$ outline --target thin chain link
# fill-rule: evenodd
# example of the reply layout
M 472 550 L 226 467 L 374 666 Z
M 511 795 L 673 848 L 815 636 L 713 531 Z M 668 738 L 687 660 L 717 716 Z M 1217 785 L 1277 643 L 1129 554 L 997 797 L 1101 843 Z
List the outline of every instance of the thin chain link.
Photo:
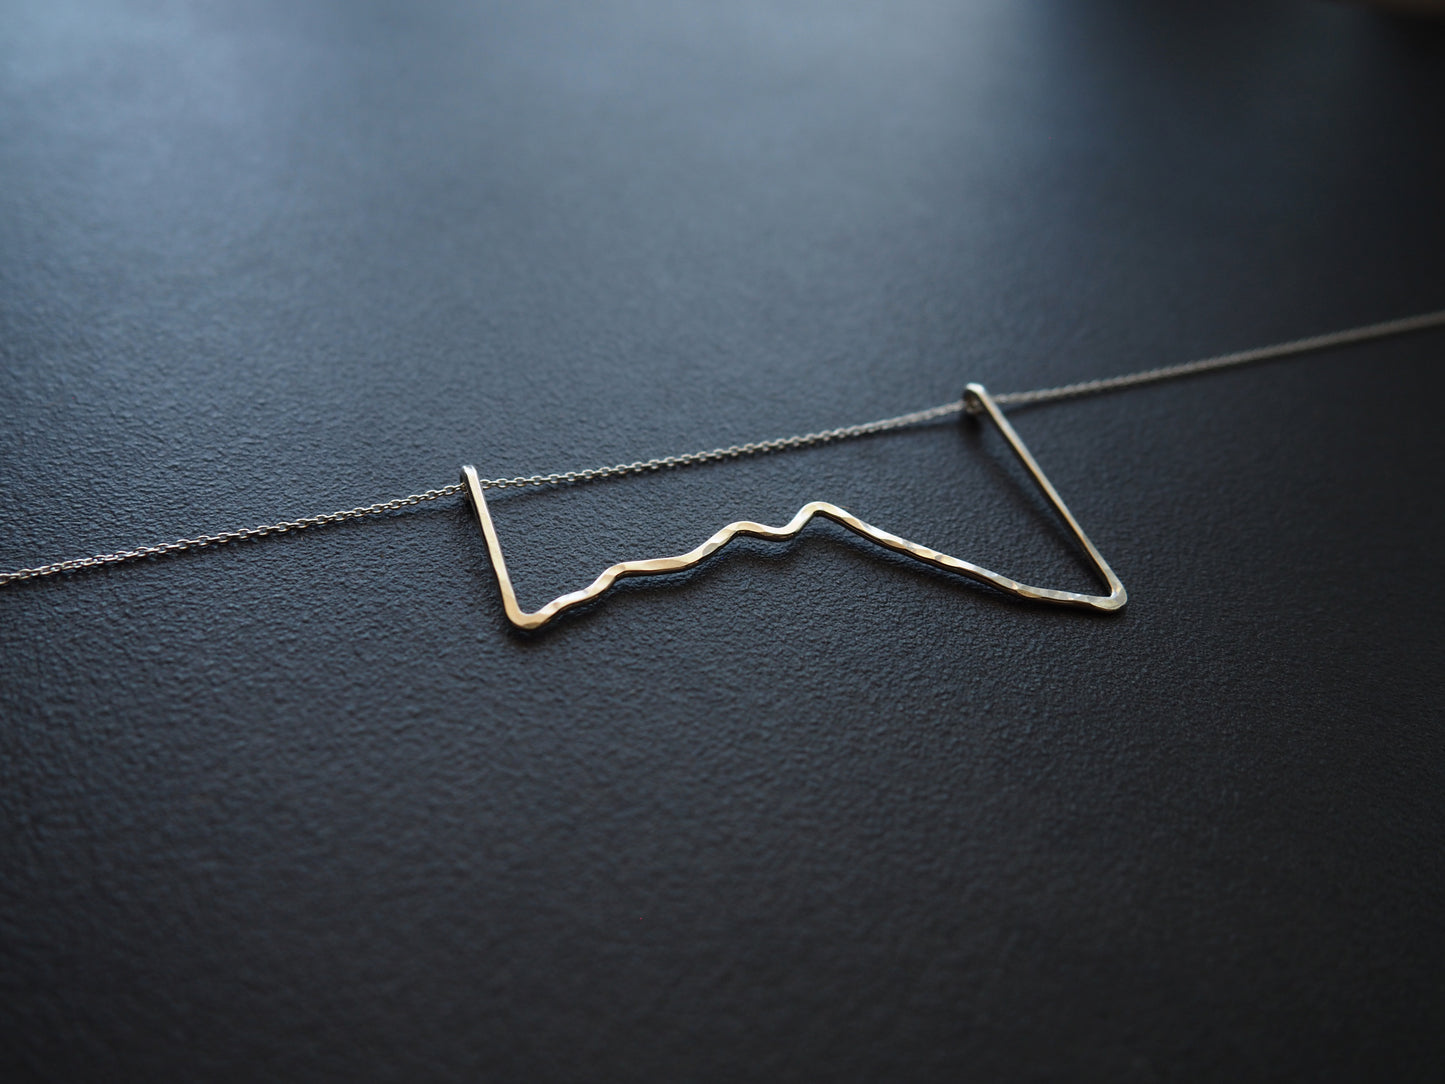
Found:
M 1417 331 L 1445 326 L 1445 310 L 1433 312 L 1139 372 L 1041 389 L 1000 394 L 992 397 L 1000 406 L 1034 404 L 1078 397 Z M 509 489 L 583 483 L 837 442 L 918 425 L 955 415 L 968 408 L 961 398 L 921 410 L 870 422 L 770 440 L 583 470 L 494 479 L 480 479 L 484 489 Z M 463 484 L 455 484 L 352 509 L 74 559 L 0 574 L 0 586 L 32 579 L 296 531 L 380 515 L 463 492 Z
M 298 531 L 387 513 L 461 492 L 463 487 L 460 482 L 445 487 L 352 509 L 271 524 L 176 540 L 170 542 L 81 558 L 66 560 L 31 568 L 0 574 L 0 585 L 73 571 L 127 562 L 146 557 L 158 556 L 249 539 Z
M 1053 401 L 1110 391 L 1257 362 L 1276 359 L 1417 331 L 1445 326 L 1445 309 L 1434 312 L 1303 338 L 1282 343 L 1119 376 L 1030 391 L 1008 393 L 992 396 L 999 405 L 1015 405 Z
M 964 407 L 961 399 L 929 408 L 876 421 L 770 440 L 717 448 L 709 450 L 584 470 L 499 479 L 481 479 L 483 488 L 500 489 L 587 482 L 650 472 L 658 470 L 737 458 L 835 442 L 920 424 L 956 414 Z

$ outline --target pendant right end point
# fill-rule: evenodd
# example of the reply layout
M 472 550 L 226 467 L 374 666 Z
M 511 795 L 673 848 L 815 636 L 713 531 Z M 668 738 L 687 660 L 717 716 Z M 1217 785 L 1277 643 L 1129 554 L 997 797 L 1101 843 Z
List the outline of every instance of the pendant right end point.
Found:
M 977 383 L 970 383 L 965 388 L 962 399 L 964 413 L 969 416 L 977 416 L 985 412 L 984 402 L 988 395 L 984 386 Z

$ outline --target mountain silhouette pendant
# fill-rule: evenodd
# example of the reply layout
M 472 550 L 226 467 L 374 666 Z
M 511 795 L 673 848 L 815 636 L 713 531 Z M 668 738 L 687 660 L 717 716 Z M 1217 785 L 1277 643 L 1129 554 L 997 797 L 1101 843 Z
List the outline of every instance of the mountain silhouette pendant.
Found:
M 1108 595 L 1094 595 L 1030 586 L 972 563 L 913 542 L 863 522 L 844 509 L 825 502 L 809 502 L 784 527 L 773 527 L 749 521 L 731 522 L 693 550 L 675 557 L 617 563 L 603 571 L 589 586 L 556 598 L 536 611 L 525 612 L 517 601 L 478 473 L 470 464 L 462 468 L 462 480 L 478 518 L 508 618 L 516 627 L 529 630 L 540 628 L 567 610 L 597 598 L 621 578 L 681 572 L 700 563 L 740 534 L 779 542 L 796 536 L 816 515 L 827 518 L 878 545 L 928 564 L 987 584 L 1020 598 L 1105 611 L 1119 611 L 1127 601 L 1125 588 L 1087 536 L 995 402 L 981 385 L 969 384 L 963 400 L 969 414 L 986 415 L 1000 431 L 1047 500 L 1069 528 L 1109 591 Z

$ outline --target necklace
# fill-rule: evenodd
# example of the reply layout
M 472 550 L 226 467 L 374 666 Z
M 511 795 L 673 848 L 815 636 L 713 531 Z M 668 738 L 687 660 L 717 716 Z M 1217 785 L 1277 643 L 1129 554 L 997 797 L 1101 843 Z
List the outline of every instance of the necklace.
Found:
M 472 465 L 463 466 L 461 481 L 423 492 L 342 511 L 52 563 L 0 574 L 0 586 L 83 570 L 373 517 L 457 494 L 465 494 L 478 519 L 509 621 L 521 629 L 538 629 L 566 610 L 596 599 L 622 578 L 678 572 L 694 567 L 739 535 L 779 541 L 793 537 L 819 515 L 886 549 L 987 584 L 1019 598 L 1108 612 L 1121 609 L 1128 599 L 1125 588 L 1078 523 L 1002 411 L 1002 407 L 1064 400 L 1445 326 L 1445 309 L 1179 364 L 1054 387 L 992 395 L 982 385 L 970 383 L 960 399 L 882 420 L 770 440 L 583 470 L 498 479 L 482 479 Z M 563 595 L 530 613 L 520 607 L 485 496 L 487 490 L 570 485 L 832 443 L 910 427 L 956 415 L 986 419 L 997 428 L 1055 512 L 1068 527 L 1109 592 L 1100 596 L 1033 586 L 874 527 L 834 504 L 809 501 L 785 526 L 773 527 L 750 521 L 731 522 L 693 550 L 674 557 L 617 563 L 605 570 L 586 588 Z

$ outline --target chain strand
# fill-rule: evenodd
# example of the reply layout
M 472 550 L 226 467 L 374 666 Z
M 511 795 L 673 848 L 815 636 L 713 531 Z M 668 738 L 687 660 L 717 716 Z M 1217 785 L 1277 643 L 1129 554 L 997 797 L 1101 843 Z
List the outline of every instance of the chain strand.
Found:
M 176 540 L 170 542 L 81 558 L 60 561 L 36 567 L 0 574 L 0 585 L 73 571 L 127 562 L 146 557 L 158 556 L 254 538 L 280 534 L 382 514 L 461 492 L 461 482 L 445 487 L 352 509 L 271 524 Z
M 1286 342 L 1118 376 L 1023 392 L 1015 392 L 992 396 L 999 405 L 1018 405 L 1053 401 L 1110 391 L 1257 362 L 1282 358 L 1417 331 L 1445 326 L 1445 309 L 1433 312 L 1294 340 Z
M 1154 369 L 1049 388 L 1000 394 L 993 397 L 999 405 L 1033 404 L 1068 399 L 1417 331 L 1445 326 L 1445 310 L 1433 312 Z M 952 416 L 968 409 L 961 398 L 921 410 L 875 421 L 770 440 L 583 470 L 481 480 L 483 488 L 502 489 L 583 483 L 837 442 L 918 425 Z M 32 579 L 296 531 L 380 515 L 463 492 L 461 482 L 361 507 L 260 526 L 232 530 L 0 573 L 0 586 Z
M 658 470 L 737 458 L 835 442 L 920 424 L 956 414 L 963 408 L 963 401 L 957 400 L 930 408 L 876 421 L 770 440 L 730 446 L 680 455 L 663 457 L 579 471 L 561 472 L 503 479 L 481 479 L 484 488 L 501 489 L 588 482 L 650 472 Z

